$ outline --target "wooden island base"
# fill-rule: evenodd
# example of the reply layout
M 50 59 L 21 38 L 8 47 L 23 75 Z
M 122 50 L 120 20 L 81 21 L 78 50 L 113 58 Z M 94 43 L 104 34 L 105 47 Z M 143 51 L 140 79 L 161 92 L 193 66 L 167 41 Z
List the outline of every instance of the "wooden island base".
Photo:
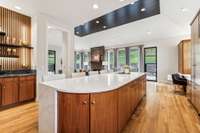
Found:
M 119 88 L 112 91 L 101 93 L 79 94 L 73 94 L 62 92 L 58 92 L 58 133 L 75 133 L 73 132 L 80 133 L 117 133 L 121 132 L 128 122 L 131 116 L 134 112 L 137 106 L 142 99 L 146 94 L 146 77 L 145 75 Z

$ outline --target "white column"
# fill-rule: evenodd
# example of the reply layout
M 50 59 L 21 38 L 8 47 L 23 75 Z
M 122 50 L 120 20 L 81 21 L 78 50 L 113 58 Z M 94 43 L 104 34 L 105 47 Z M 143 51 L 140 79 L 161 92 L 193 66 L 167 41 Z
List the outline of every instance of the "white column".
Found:
M 63 63 L 64 73 L 66 76 L 67 77 L 71 77 L 72 73 L 74 70 L 74 35 L 72 31 L 70 32 L 63 32 L 64 48 L 64 54 Z
M 47 39 L 48 25 L 47 25 L 48 23 L 46 17 L 42 15 L 39 15 L 37 19 L 37 53 L 36 51 L 37 57 L 37 68 L 38 82 L 41 82 L 43 78 L 43 76 L 48 74 L 48 46 Z

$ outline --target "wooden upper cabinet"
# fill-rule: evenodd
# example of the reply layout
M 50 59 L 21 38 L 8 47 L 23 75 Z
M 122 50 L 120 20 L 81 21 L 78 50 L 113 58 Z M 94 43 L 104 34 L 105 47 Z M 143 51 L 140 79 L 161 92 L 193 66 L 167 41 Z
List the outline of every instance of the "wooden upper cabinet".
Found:
M 18 98 L 19 100 L 18 95 L 19 91 L 17 90 L 19 89 L 18 86 L 18 78 L 12 77 L 14 78 L 3 78 L 2 81 L 2 106 L 7 105 L 9 105 L 17 103 L 19 101 Z
M 116 89 L 115 91 L 103 93 L 91 94 L 90 103 L 91 103 L 90 112 L 90 124 L 91 124 L 90 128 L 90 132 L 93 133 L 117 133 L 118 131 L 118 101 L 118 92 Z
M 63 93 L 59 92 L 58 95 L 58 133 L 89 133 L 89 112 L 90 114 L 89 107 L 89 94 L 73 94 Z
M 185 74 L 191 74 L 192 72 L 192 53 L 191 40 L 183 40 L 183 42 L 182 40 L 178 46 L 178 69 L 180 73 Z
M 19 101 L 21 102 L 31 100 L 35 98 L 35 94 L 36 82 L 36 77 L 34 76 L 26 76 L 24 77 L 20 77 L 19 80 Z

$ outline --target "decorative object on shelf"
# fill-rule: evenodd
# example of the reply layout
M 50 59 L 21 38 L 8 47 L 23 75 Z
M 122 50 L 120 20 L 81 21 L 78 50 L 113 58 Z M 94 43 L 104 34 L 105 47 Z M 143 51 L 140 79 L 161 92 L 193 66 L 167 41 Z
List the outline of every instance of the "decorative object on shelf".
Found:
M 23 41 L 21 40 L 19 40 L 19 45 L 23 45 Z
M 24 41 L 21 43 L 25 46 L 29 45 L 28 44 L 28 41 Z
M 8 35 L 6 38 L 6 44 L 10 44 L 10 37 Z
M 124 68 L 124 74 L 130 74 L 130 67 L 127 65 L 125 65 Z
M 14 36 L 12 39 L 12 44 L 16 44 L 16 38 Z
M 11 51 L 12 49 L 11 48 L 7 48 L 7 55 L 10 56 L 11 55 Z

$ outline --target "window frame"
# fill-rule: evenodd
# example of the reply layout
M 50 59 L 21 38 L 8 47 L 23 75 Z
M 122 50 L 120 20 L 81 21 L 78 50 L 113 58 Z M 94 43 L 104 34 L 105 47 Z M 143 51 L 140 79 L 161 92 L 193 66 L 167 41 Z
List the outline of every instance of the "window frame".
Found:
M 48 50 L 48 68 L 48 72 L 52 72 L 56 73 L 56 51 L 54 50 Z M 50 71 L 49 66 L 49 58 L 53 58 L 54 60 L 54 65 L 53 63 L 54 67 L 54 70 L 52 71 Z M 54 57 L 49 57 L 50 56 L 49 52 L 50 52 L 54 53 Z
M 106 60 L 108 64 L 108 66 L 107 67 L 109 71 L 116 69 L 115 68 L 115 53 L 114 49 L 110 49 L 106 51 L 106 57 L 107 55 Z M 111 68 L 111 64 L 110 59 L 111 55 L 110 57 L 110 53 L 113 53 L 113 68 Z
M 137 63 L 138 67 L 138 71 L 136 72 L 140 72 L 141 68 L 140 69 L 141 61 L 141 49 L 138 47 L 137 47 L 131 46 L 133 47 L 129 47 L 129 56 L 128 54 L 129 58 L 128 57 L 129 61 L 127 62 L 129 62 L 129 66 L 131 66 L 131 59 L 130 54 L 131 56 L 131 50 L 135 49 L 138 50 L 138 59 L 139 57 L 138 61 L 138 65 Z
M 118 48 L 117 51 L 117 69 L 121 69 L 121 67 L 119 63 L 119 52 L 120 50 L 124 50 L 125 52 L 125 64 L 123 65 L 127 65 L 126 62 L 127 57 L 126 56 L 126 48 L 125 47 L 123 48 Z
M 158 67 L 157 63 L 158 63 L 157 57 L 158 53 L 157 52 L 157 47 L 145 47 L 144 50 L 144 72 L 148 71 L 146 69 L 146 64 L 155 64 L 156 66 L 156 80 L 150 80 L 146 79 L 149 81 L 157 82 L 158 80 L 158 69 L 157 65 Z M 151 48 L 155 48 L 155 56 L 156 58 L 155 59 L 156 63 L 146 63 L 146 59 L 145 56 L 146 58 L 146 54 L 145 50 L 148 49 L 153 49 Z

